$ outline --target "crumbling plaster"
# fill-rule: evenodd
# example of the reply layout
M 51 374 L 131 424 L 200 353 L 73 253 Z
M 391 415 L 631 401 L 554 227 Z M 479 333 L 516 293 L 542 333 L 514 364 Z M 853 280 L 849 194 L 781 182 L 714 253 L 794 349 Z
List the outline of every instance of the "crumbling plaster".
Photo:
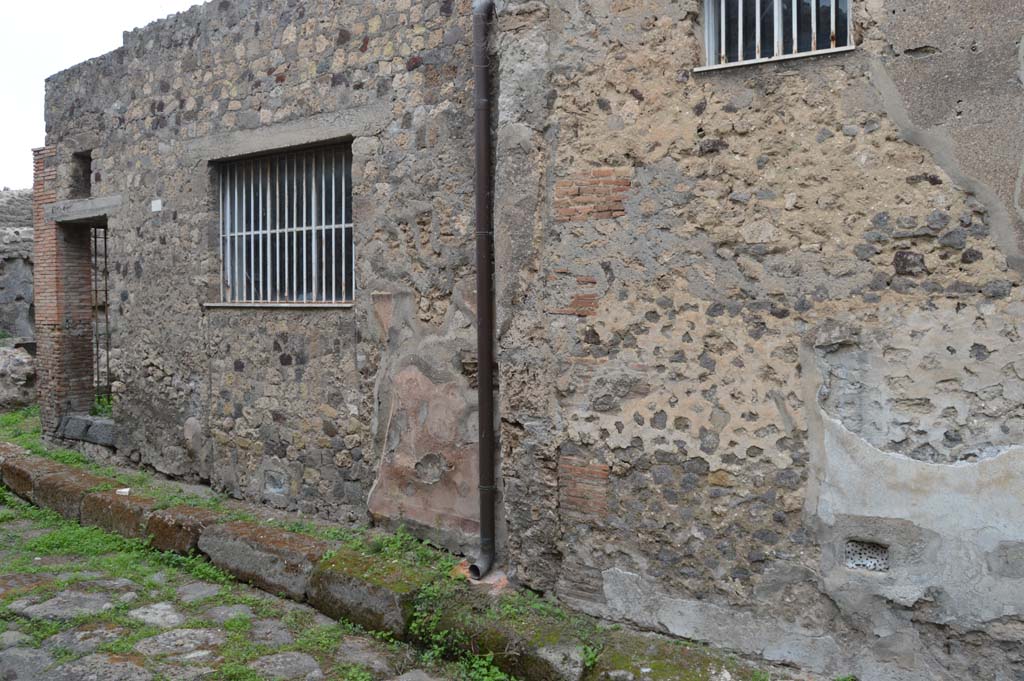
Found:
M 984 1 L 965 8 L 881 1 L 855 4 L 858 50 L 847 55 L 697 74 L 690 70 L 702 62 L 700 3 L 594 2 L 510 3 L 499 19 L 502 117 L 498 132 L 499 299 L 508 307 L 501 316 L 503 462 L 512 564 L 517 578 L 591 612 L 691 638 L 714 641 L 831 676 L 855 672 L 860 679 L 1013 678 L 1023 661 L 1011 650 L 1017 612 L 972 605 L 955 571 L 970 561 L 955 557 L 937 574 L 891 573 L 891 593 L 864 588 L 873 579 L 836 563 L 847 539 L 875 525 L 893 530 L 893 553 L 930 550 L 939 562 L 964 540 L 946 542 L 914 514 L 863 503 L 858 533 L 847 517 L 823 524 L 813 503 L 833 455 L 816 440 L 819 401 L 844 424 L 889 450 L 909 474 L 928 461 L 983 467 L 1022 442 L 1012 368 L 1021 356 L 1016 321 L 1020 229 L 1012 209 L 1021 153 L 1018 9 Z M 622 218 L 589 221 L 557 220 L 553 187 L 595 166 L 635 169 Z M 805 333 L 817 329 L 855 329 L 857 341 L 825 351 L 813 391 L 803 389 L 811 368 L 800 352 Z M 939 615 L 920 617 L 885 598 L 919 591 L 943 604 Z M 950 473 L 920 493 L 937 513 L 948 485 L 970 485 Z M 581 489 L 594 496 L 585 523 L 574 511 Z M 1009 544 L 993 560 L 1004 574 L 1013 551 Z M 876 472 L 865 466 L 855 484 L 871 486 Z M 1014 579 L 991 573 L 1001 590 L 1012 590 Z M 998 503 L 1011 507 L 1015 496 L 1009 489 Z M 988 634 L 968 633 L 983 620 Z M 971 106 L 953 107 L 958 92 Z M 977 503 L 965 519 L 986 513 Z

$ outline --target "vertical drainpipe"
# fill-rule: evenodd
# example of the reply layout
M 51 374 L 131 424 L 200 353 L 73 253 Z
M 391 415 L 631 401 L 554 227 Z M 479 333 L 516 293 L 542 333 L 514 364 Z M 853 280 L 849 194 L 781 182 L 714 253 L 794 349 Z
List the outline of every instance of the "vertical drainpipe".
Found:
M 472 579 L 481 579 L 490 571 L 495 559 L 495 447 L 493 375 L 494 357 L 493 227 L 491 205 L 491 114 L 489 101 L 491 78 L 488 54 L 489 25 L 494 11 L 494 0 L 473 0 L 473 48 L 475 131 L 475 215 L 477 294 L 478 406 L 478 439 L 480 518 L 480 546 L 477 561 L 469 567 Z

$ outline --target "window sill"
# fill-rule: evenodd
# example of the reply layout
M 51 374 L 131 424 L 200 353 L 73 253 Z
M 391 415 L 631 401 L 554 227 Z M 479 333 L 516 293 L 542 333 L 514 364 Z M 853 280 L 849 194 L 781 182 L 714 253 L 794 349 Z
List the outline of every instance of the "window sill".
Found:
M 212 309 L 347 309 L 356 307 L 354 302 L 324 302 L 292 303 L 256 302 L 252 303 L 234 302 L 228 302 L 226 303 L 204 303 L 202 307 Z
M 699 67 L 694 69 L 694 73 L 700 73 L 761 64 L 787 61 L 795 59 L 814 57 L 849 52 L 856 49 L 856 45 L 835 48 L 831 48 L 809 52 L 804 52 L 796 54 L 788 54 L 776 57 L 757 59 Z

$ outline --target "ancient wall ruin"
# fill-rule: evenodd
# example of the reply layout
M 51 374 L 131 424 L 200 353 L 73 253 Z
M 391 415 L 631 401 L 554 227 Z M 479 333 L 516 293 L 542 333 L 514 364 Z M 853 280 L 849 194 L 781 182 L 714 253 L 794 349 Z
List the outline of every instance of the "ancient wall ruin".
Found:
M 33 236 L 31 206 L 31 191 L 0 191 L 0 330 L 10 336 L 28 338 L 33 336 L 32 240 Z
M 947 17 L 937 3 L 855 2 L 856 51 L 843 55 L 702 73 L 703 2 L 595 1 L 509 4 L 500 18 L 501 85 L 497 203 L 501 330 L 502 441 L 510 556 L 518 578 L 593 613 L 690 638 L 713 641 L 826 675 L 856 674 L 861 679 L 1012 678 L 1022 670 L 1017 564 L 1021 515 L 1014 505 L 1020 474 L 1019 378 L 1020 344 L 1019 173 L 1024 119 L 1020 48 L 1024 14 L 993 2 L 973 2 Z M 1001 112 L 994 127 L 986 108 Z
M 971 0 L 952 13 L 939 0 L 854 2 L 857 49 L 844 54 L 703 73 L 701 1 L 525 0 L 500 3 L 491 55 L 496 77 L 495 193 L 504 559 L 514 580 L 595 614 L 795 665 L 822 679 L 851 673 L 865 681 L 1015 678 L 1022 673 L 1021 512 L 1014 502 L 1021 475 L 1021 159 L 1024 142 L 1024 14 L 995 0 Z M 127 35 L 125 48 L 50 79 L 47 108 L 59 199 L 71 198 L 73 154 L 92 150 L 93 193 L 123 198 L 111 215 L 119 455 L 175 477 L 204 480 L 235 495 L 342 520 L 404 521 L 453 548 L 471 548 L 475 529 L 475 370 L 471 192 L 469 2 L 253 3 L 223 0 Z M 212 161 L 344 137 L 353 139 L 358 295 L 350 311 L 215 308 L 218 259 Z
M 469 1 L 442 0 L 420 3 L 255 2 L 226 0 L 206 4 L 126 35 L 124 48 L 54 76 L 47 83 L 48 147 L 56 157 L 55 199 L 73 206 L 80 187 L 74 161 L 89 152 L 92 200 L 109 200 L 110 273 L 117 456 L 171 476 L 207 481 L 230 494 L 340 520 L 366 520 L 368 506 L 379 520 L 419 524 L 455 549 L 468 546 L 476 532 L 474 363 L 462 361 L 473 350 L 470 104 Z M 313 309 L 210 307 L 220 299 L 216 160 L 339 140 L 352 141 L 358 296 L 354 308 Z

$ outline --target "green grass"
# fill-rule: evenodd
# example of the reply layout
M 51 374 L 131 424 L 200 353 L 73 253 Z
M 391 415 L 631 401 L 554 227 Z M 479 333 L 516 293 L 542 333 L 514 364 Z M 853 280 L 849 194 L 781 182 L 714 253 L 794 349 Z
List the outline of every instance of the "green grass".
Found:
M 90 411 L 90 415 L 101 417 L 111 417 L 113 414 L 113 397 L 110 395 L 100 395 L 95 398 L 94 403 Z

